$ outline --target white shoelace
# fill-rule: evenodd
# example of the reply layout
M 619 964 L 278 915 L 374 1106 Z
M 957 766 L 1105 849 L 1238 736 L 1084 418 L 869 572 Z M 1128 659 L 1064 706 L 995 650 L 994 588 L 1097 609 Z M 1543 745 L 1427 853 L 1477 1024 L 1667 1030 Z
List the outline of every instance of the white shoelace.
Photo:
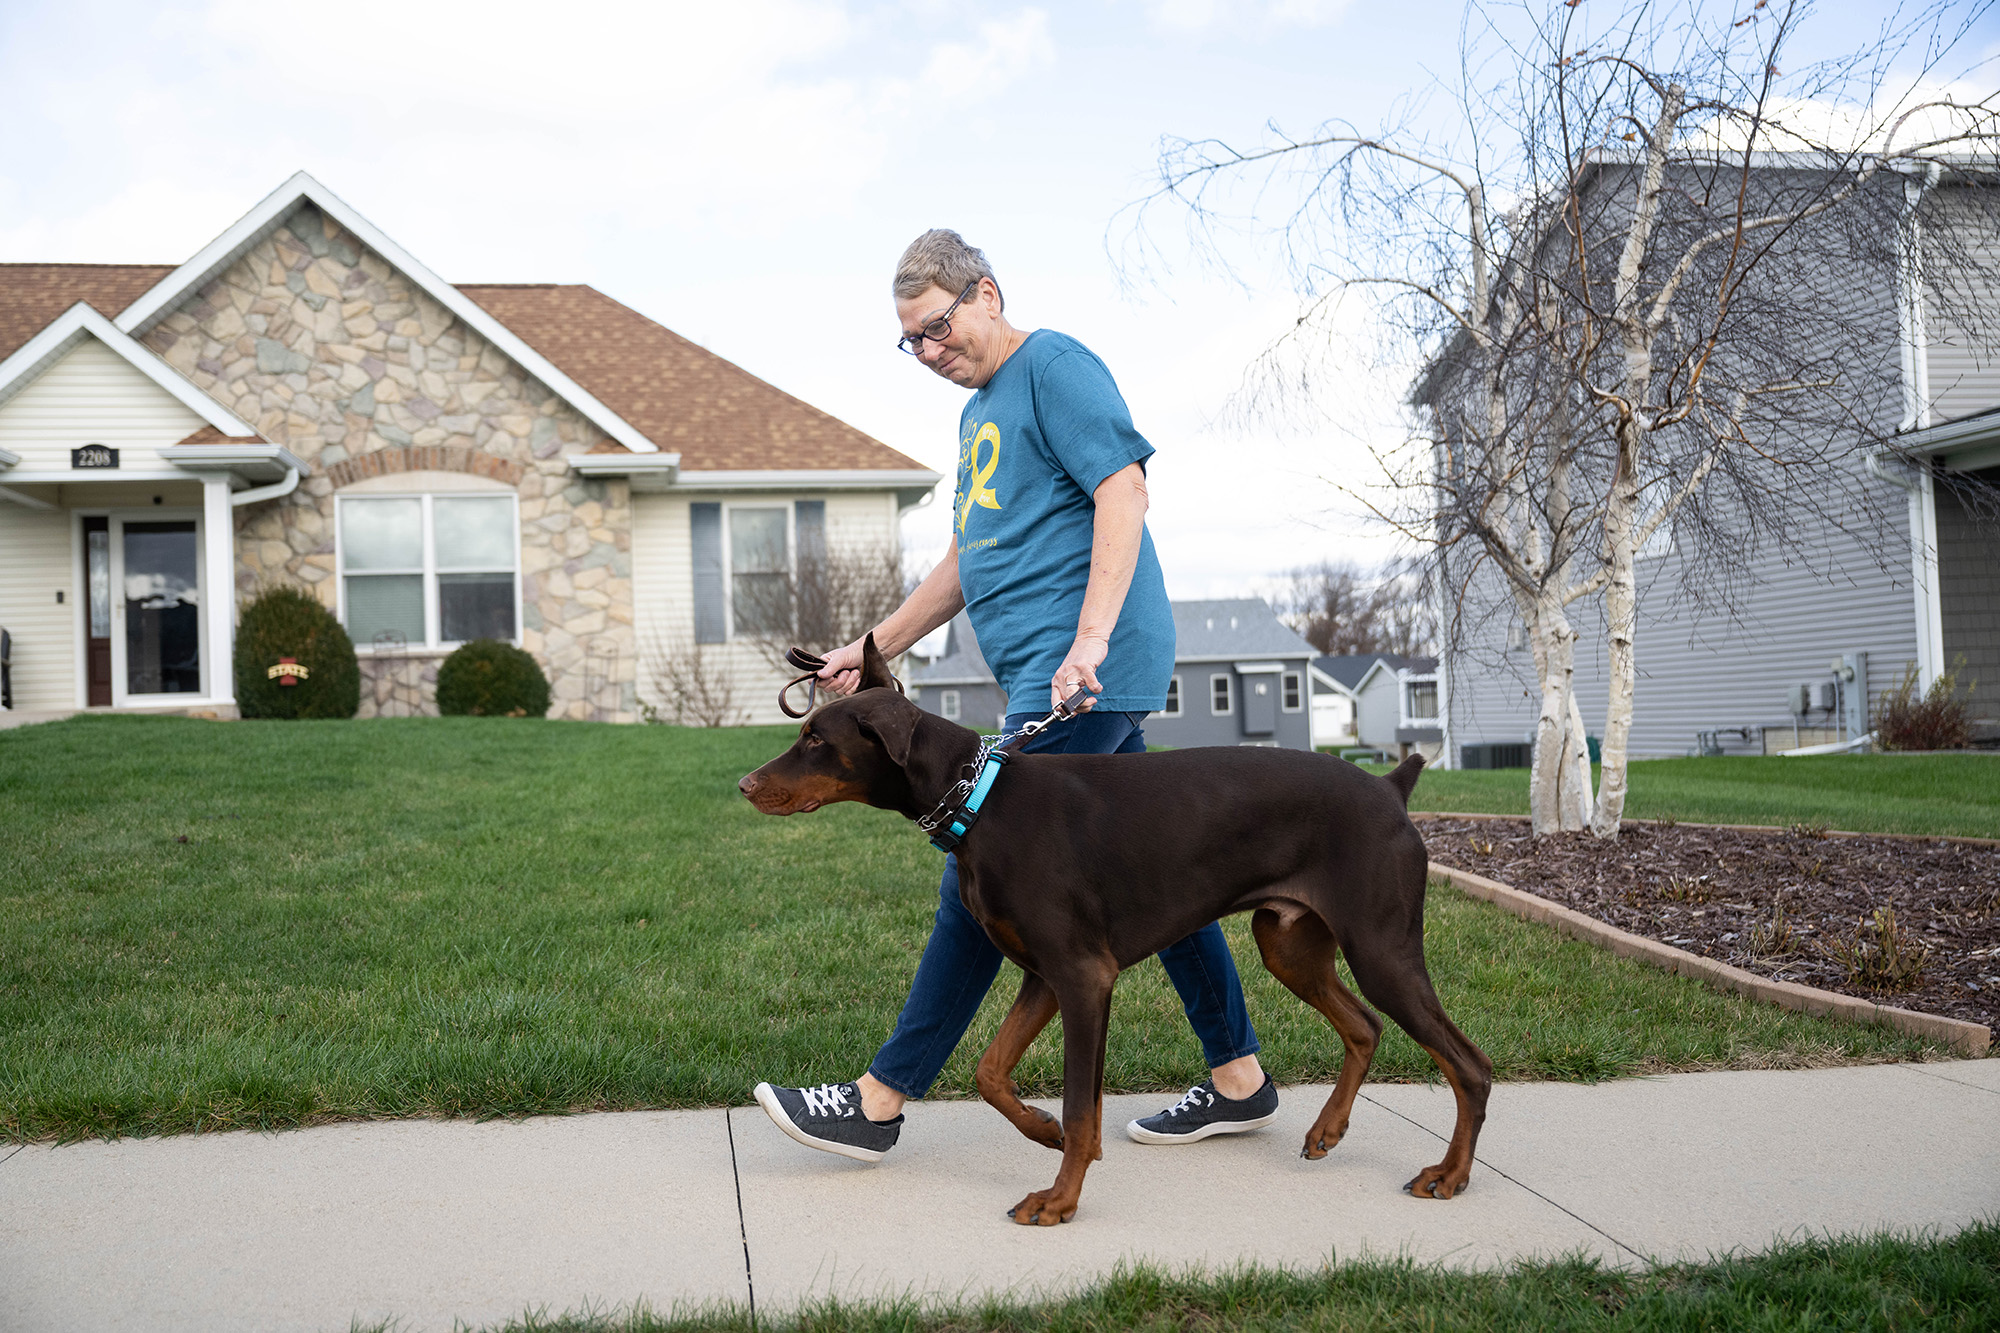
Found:
M 853 1114 L 853 1108 L 847 1104 L 847 1094 L 844 1086 L 828 1083 L 815 1088 L 804 1088 L 800 1090 L 807 1112 L 812 1115 L 839 1118 L 844 1118 Z
M 1214 1098 L 1204 1087 L 1197 1085 L 1189 1089 L 1179 1102 L 1166 1110 L 1165 1115 L 1173 1116 L 1189 1110 L 1199 1109 L 1213 1102 Z

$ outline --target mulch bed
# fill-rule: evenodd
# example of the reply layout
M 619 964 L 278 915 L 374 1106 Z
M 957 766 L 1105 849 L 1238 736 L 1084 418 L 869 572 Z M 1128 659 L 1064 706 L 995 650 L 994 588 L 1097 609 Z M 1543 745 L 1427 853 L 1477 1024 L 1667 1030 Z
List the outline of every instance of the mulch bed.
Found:
M 1876 837 L 1829 837 L 1820 829 L 1745 831 L 1666 825 L 1627 826 L 1611 844 L 1581 832 L 1534 839 L 1525 820 L 1458 820 L 1418 817 L 1433 860 L 1532 892 L 1626 930 L 1768 977 L 2000 1028 L 2000 848 Z M 1883 979 L 1894 956 L 1885 957 L 1877 909 L 1892 908 L 1902 956 L 1925 953 L 1913 979 Z

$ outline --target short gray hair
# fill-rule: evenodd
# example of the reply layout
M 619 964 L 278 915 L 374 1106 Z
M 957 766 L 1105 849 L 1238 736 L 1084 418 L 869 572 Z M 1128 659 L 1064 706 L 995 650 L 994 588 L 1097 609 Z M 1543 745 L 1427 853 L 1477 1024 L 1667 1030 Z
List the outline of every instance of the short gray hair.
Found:
M 932 228 L 916 238 L 906 249 L 898 262 L 893 283 L 894 296 L 900 300 L 919 296 L 934 286 L 956 295 L 978 279 L 993 280 L 998 292 L 998 284 L 991 267 L 982 251 L 968 244 L 956 231 Z M 1000 305 L 1004 311 L 1004 294 Z

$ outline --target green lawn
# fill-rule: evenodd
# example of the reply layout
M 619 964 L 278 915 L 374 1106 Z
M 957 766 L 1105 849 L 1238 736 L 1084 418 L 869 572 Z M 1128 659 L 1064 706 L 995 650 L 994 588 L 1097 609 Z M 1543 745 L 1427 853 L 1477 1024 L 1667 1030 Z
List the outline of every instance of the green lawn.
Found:
M 784 820 L 759 816 L 735 793 L 734 779 L 790 742 L 788 727 L 715 732 L 483 719 L 256 724 L 92 715 L 0 734 L 0 1137 L 14 1140 L 298 1124 L 336 1118 L 743 1104 L 754 1081 L 808 1082 L 855 1075 L 892 1025 L 934 912 L 938 855 L 899 817 L 850 805 Z M 1428 920 L 1431 968 L 1447 1007 L 1507 1078 L 1591 1079 L 1643 1071 L 1921 1057 L 1932 1048 L 1885 1031 L 1796 1016 L 1633 965 L 1445 890 L 1432 893 Z M 1119 987 L 1106 1078 L 1115 1090 L 1175 1090 L 1203 1076 L 1197 1048 L 1161 970 L 1149 961 Z M 1270 1068 L 1285 1082 L 1331 1079 L 1341 1050 L 1327 1026 L 1263 973 L 1239 917 L 1230 926 Z M 1010 967 L 938 1092 L 968 1095 L 973 1060 L 1013 994 Z M 1393 1029 L 1375 1068 L 1385 1078 L 1430 1078 L 1430 1060 Z M 1052 1029 L 1023 1063 L 1023 1085 L 1044 1094 L 1059 1085 L 1059 1041 Z
M 1829 828 L 1853 831 L 2000 837 L 2000 756 L 1967 754 L 1904 756 L 1733 757 L 1637 761 L 1630 766 L 1626 817 L 1704 823 L 1785 825 L 1822 820 Z M 1529 770 L 1425 771 L 1414 795 L 1411 808 L 1422 810 L 1527 815 Z
M 819 1303 L 777 1316 L 726 1305 L 672 1316 L 630 1311 L 596 1315 L 528 1316 L 487 1333 L 690 1333 L 697 1329 L 815 1333 L 1102 1333 L 1115 1330 L 1162 1333 L 1309 1330 L 1319 1333 L 1550 1331 L 1557 1333 L 1698 1333 L 1720 1329 L 1789 1333 L 1991 1330 L 2000 1301 L 2000 1228 L 1989 1221 L 1946 1239 L 1887 1236 L 1793 1241 L 1764 1254 L 1619 1272 L 1579 1258 L 1523 1264 L 1486 1272 L 1459 1272 L 1392 1259 L 1350 1260 L 1313 1273 L 1252 1268 L 1218 1275 L 1174 1275 L 1143 1267 L 1122 1269 L 1073 1296 L 1036 1303 L 1012 1301 Z M 396 1324 L 356 1325 L 356 1333 L 388 1333 Z

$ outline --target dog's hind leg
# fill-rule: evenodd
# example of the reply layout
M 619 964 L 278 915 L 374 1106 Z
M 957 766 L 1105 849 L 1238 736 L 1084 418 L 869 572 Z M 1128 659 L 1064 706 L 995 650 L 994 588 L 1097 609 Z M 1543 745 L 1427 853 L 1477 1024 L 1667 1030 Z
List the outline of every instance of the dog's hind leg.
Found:
M 1492 1062 L 1445 1014 L 1424 967 L 1419 932 L 1409 958 L 1395 959 L 1375 951 L 1349 947 L 1348 960 L 1363 994 L 1414 1038 L 1438 1064 L 1454 1093 L 1457 1110 L 1455 1127 L 1443 1161 L 1422 1170 L 1405 1188 L 1418 1197 L 1449 1199 L 1466 1187 L 1492 1084 Z
M 1022 1101 L 1011 1075 L 1026 1051 L 1059 1010 L 1054 992 L 1037 974 L 1024 972 L 1021 990 L 996 1035 L 977 1065 L 976 1082 L 981 1096 L 1029 1139 L 1054 1149 L 1063 1148 L 1063 1129 L 1055 1117 Z
M 1339 952 L 1335 937 L 1319 917 L 1308 912 L 1285 925 L 1276 911 L 1261 908 L 1253 914 L 1252 928 L 1267 969 L 1295 994 L 1327 1017 L 1343 1041 L 1344 1055 L 1337 1085 L 1307 1135 L 1301 1155 L 1318 1160 L 1342 1139 L 1348 1127 L 1353 1102 L 1367 1074 L 1379 1040 L 1381 1022 L 1340 981 L 1335 964 Z

